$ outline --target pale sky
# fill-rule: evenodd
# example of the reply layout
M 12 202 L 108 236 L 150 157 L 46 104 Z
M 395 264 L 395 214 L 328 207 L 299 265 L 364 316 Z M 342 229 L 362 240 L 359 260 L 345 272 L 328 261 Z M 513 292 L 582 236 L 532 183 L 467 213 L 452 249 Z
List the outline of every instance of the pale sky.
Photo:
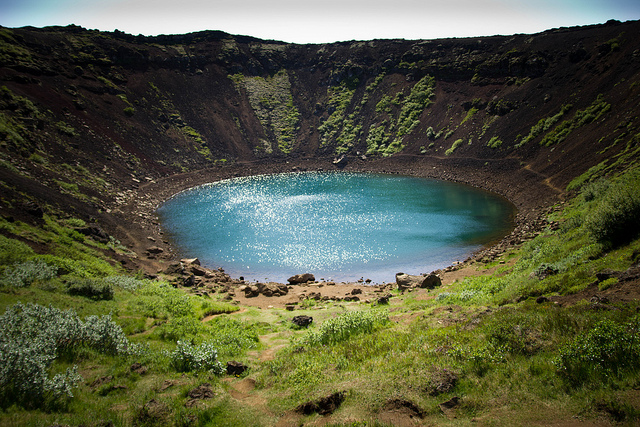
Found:
M 73 24 L 87 28 L 108 31 L 118 30 L 135 35 L 182 34 L 204 30 L 220 30 L 233 34 L 297 43 L 323 43 L 341 41 L 403 38 L 408 39 L 427 39 L 534 33 L 553 28 L 603 23 L 611 19 L 623 21 L 640 19 L 640 0 L 316 0 L 113 0 L 0 0 L 0 25 L 7 27 L 66 25 Z

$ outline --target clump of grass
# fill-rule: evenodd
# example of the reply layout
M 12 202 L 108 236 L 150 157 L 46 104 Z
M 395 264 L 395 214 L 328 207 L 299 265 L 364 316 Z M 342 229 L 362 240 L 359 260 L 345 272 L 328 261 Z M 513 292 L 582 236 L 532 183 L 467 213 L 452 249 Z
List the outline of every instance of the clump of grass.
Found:
M 487 142 L 487 146 L 494 149 L 499 148 L 504 143 L 496 136 L 494 136 Z
M 463 139 L 457 139 L 452 145 L 450 148 L 445 151 L 445 155 L 448 156 L 450 155 L 464 142 Z
M 388 312 L 381 310 L 373 310 L 369 311 L 357 311 L 349 312 L 323 322 L 318 329 L 309 330 L 305 336 L 300 340 L 300 344 L 304 346 L 311 347 L 328 344 L 332 344 L 347 340 L 350 337 L 356 334 L 370 332 L 376 328 L 385 324 L 388 320 Z

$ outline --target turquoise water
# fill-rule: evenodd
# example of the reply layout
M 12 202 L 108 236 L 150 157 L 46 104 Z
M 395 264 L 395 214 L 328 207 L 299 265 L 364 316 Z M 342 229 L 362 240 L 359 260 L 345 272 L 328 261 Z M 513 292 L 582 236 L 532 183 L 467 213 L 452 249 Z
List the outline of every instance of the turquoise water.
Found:
M 413 274 L 426 273 L 464 259 L 473 251 L 509 232 L 515 208 L 507 201 L 490 193 L 459 184 L 404 176 L 351 173 L 330 173 L 310 172 L 237 178 L 204 185 L 179 193 L 164 203 L 158 210 L 166 234 L 184 257 L 198 257 L 204 266 L 211 268 L 221 267 L 233 277 L 243 276 L 246 280 L 286 282 L 287 277 L 300 273 L 312 273 L 319 279 L 342 281 L 370 278 L 374 283 L 393 282 L 398 271 Z

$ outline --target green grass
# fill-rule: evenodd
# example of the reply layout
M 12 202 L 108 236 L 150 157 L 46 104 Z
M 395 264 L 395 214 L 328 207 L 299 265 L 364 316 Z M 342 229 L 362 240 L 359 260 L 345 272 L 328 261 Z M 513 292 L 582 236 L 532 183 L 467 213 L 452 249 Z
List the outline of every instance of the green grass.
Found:
M 633 424 L 640 420 L 640 410 L 628 397 L 640 384 L 637 380 L 640 336 L 638 330 L 638 302 L 611 304 L 608 310 L 594 310 L 588 299 L 570 306 L 535 301 L 539 297 L 569 296 L 596 282 L 596 273 L 605 269 L 624 270 L 638 261 L 640 241 L 636 235 L 613 247 L 592 232 L 589 218 L 624 207 L 610 197 L 638 187 L 636 170 L 598 178 L 605 170 L 589 171 L 573 185 L 575 195 L 547 218 L 558 223 L 482 269 L 495 272 L 471 276 L 423 293 L 395 294 L 387 310 L 361 303 L 300 306 L 294 313 L 276 309 L 240 308 L 212 297 L 193 296 L 164 282 L 133 278 L 107 263 L 96 243 L 74 234 L 73 227 L 84 225 L 79 219 L 45 216 L 45 227 L 0 221 L 0 261 L 2 272 L 12 277 L 19 268 L 25 270 L 23 286 L 1 285 L 0 310 L 4 311 L 20 302 L 32 302 L 62 310 L 72 308 L 82 322 L 90 315 L 109 316 L 139 350 L 134 354 L 104 354 L 86 345 L 57 355 L 46 370 L 50 379 L 76 365 L 83 379 L 72 387 L 74 397 L 42 398 L 37 408 L 17 402 L 0 413 L 0 424 L 81 424 L 95 421 L 95 415 L 115 425 L 183 425 L 186 419 L 198 425 L 275 425 L 281 413 L 291 413 L 298 405 L 344 390 L 346 399 L 330 420 L 336 425 L 352 425 L 354 421 L 376 423 L 390 400 L 411 402 L 423 411 L 425 423 L 440 424 L 444 419 L 439 405 L 457 395 L 456 423 L 466 424 L 475 419 L 495 425 L 545 424 L 551 419 L 571 421 L 577 413 L 583 418 Z M 69 284 L 108 285 L 113 292 L 110 299 L 68 294 Z M 187 408 L 188 391 L 207 382 L 215 395 Z M 255 381 L 255 390 L 245 393 L 254 405 L 232 399 L 233 387 L 245 378 Z M 249 371 L 240 378 L 225 378 L 220 369 L 232 359 L 249 365 Z M 307 329 L 292 328 L 291 318 L 298 314 L 312 315 L 315 322 Z M 48 246 L 50 254 L 41 256 L 28 246 L 29 241 Z M 600 291 L 609 291 L 620 285 L 616 279 L 600 282 Z M 131 366 L 138 362 L 147 368 L 144 374 L 133 372 Z M 305 423 L 320 419 L 313 415 L 300 419 Z M 36 262 L 56 267 L 53 273 Z M 92 383 L 110 377 L 98 386 Z

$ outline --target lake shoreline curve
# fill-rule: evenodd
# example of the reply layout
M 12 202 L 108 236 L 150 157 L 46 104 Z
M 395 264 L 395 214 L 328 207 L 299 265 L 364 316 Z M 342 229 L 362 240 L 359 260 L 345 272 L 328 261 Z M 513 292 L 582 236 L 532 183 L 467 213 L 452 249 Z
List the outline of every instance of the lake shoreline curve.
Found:
M 462 262 L 439 271 L 440 275 L 450 273 L 476 262 L 489 263 L 509 249 L 533 238 L 546 227 L 554 225 L 544 220 L 553 205 L 563 200 L 565 192 L 549 184 L 550 178 L 530 170 L 515 159 L 498 159 L 494 160 L 467 158 L 452 159 L 444 157 L 397 155 L 389 158 L 371 159 L 352 157 L 338 166 L 333 158 L 292 158 L 277 160 L 243 162 L 173 175 L 150 181 L 127 193 L 127 198 L 119 205 L 111 207 L 112 214 L 123 219 L 120 223 L 119 234 L 126 246 L 137 255 L 124 267 L 144 272 L 147 277 L 156 277 L 165 271 L 168 264 L 179 259 L 178 251 L 165 237 L 155 210 L 172 196 L 187 189 L 213 182 L 244 176 L 317 171 L 328 172 L 335 171 L 403 175 L 461 183 L 499 195 L 514 205 L 517 211 L 511 231 L 500 240 L 489 243 Z M 314 273 L 301 271 L 293 273 Z

